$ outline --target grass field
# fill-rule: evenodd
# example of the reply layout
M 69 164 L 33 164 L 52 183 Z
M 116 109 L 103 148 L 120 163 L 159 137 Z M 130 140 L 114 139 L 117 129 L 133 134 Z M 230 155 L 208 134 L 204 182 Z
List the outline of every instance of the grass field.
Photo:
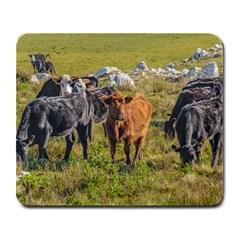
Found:
M 59 172 L 59 166 L 65 152 L 65 142 L 63 138 L 53 138 L 49 141 L 47 149 L 50 157 L 50 163 L 37 162 L 37 149 L 34 145 L 29 152 L 29 170 L 31 174 L 23 176 L 17 183 L 16 191 L 18 199 L 25 205 L 30 206 L 180 206 L 211 206 L 219 204 L 223 196 L 223 167 L 222 158 L 216 168 L 210 168 L 211 151 L 209 143 L 205 144 L 201 163 L 196 165 L 192 168 L 180 168 L 181 164 L 178 154 L 172 151 L 171 144 L 178 144 L 176 140 L 165 140 L 163 130 L 166 114 L 170 113 L 186 80 L 176 82 L 159 78 L 152 75 L 145 77 L 140 75 L 135 78 L 137 88 L 133 91 L 124 91 L 124 94 L 129 95 L 140 93 L 153 104 L 153 111 L 151 123 L 143 149 L 143 158 L 133 167 L 126 166 L 122 143 L 117 146 L 116 165 L 111 163 L 109 145 L 108 140 L 104 138 L 102 125 L 94 124 L 94 138 L 89 147 L 90 161 L 82 160 L 82 147 L 75 142 L 72 152 L 69 165 L 62 165 L 63 170 Z M 58 76 L 63 74 L 78 75 L 92 74 L 104 66 L 114 66 L 124 71 L 134 68 L 138 62 L 144 60 L 149 67 L 156 68 L 164 68 L 170 61 L 176 65 L 176 69 L 180 70 L 197 66 L 202 68 L 208 61 L 216 61 L 221 76 L 223 73 L 223 61 L 222 57 L 211 59 L 202 59 L 195 62 L 182 63 L 182 59 L 189 58 L 198 47 L 206 49 L 222 42 L 215 36 L 208 34 L 29 34 L 21 36 L 17 44 L 17 71 L 29 75 L 34 72 L 28 55 L 38 53 L 51 54 L 51 60 L 54 64 Z M 17 110 L 16 123 L 18 127 L 25 106 L 34 99 L 43 84 L 35 84 L 17 79 Z M 107 84 L 107 79 L 100 79 L 100 86 Z M 21 166 L 17 164 L 17 176 L 21 170 Z

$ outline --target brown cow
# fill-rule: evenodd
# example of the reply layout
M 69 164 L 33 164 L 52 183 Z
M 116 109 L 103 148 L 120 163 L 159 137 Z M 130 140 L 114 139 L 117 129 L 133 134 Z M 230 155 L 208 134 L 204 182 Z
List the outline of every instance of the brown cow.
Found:
M 127 164 L 131 164 L 130 155 L 130 146 L 133 142 L 135 144 L 136 150 L 133 162 L 138 159 L 140 159 L 140 154 L 144 140 L 146 136 L 152 112 L 152 107 L 150 103 L 140 96 L 130 97 L 131 96 L 124 97 L 121 92 L 116 92 L 109 96 L 103 96 L 102 98 L 105 103 L 109 105 L 109 109 L 106 122 L 106 129 L 110 144 L 111 150 L 111 156 L 114 162 L 114 157 L 116 150 L 116 144 L 123 141 L 125 142 L 124 151 L 126 155 L 126 160 Z

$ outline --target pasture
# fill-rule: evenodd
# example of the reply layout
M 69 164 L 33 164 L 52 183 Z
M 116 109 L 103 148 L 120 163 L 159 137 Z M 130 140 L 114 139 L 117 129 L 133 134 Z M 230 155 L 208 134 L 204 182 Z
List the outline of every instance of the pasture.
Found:
M 94 140 L 89 143 L 89 160 L 82 160 L 82 147 L 75 142 L 70 157 L 69 165 L 61 161 L 64 155 L 65 147 L 65 139 L 52 137 L 47 146 L 50 162 L 37 161 L 37 147 L 33 146 L 29 151 L 29 165 L 28 170 L 31 175 L 26 175 L 17 180 L 16 191 L 17 197 L 21 203 L 27 206 L 215 206 L 221 202 L 223 195 L 223 154 L 216 168 L 210 168 L 211 154 L 210 145 L 207 141 L 203 148 L 202 162 L 192 167 L 181 168 L 180 156 L 171 149 L 172 144 L 178 144 L 177 140 L 165 139 L 163 128 L 168 115 L 171 111 L 182 88 L 188 80 L 175 81 L 154 76 L 150 74 L 145 76 L 135 75 L 136 89 L 122 92 L 126 95 L 142 94 L 152 105 L 153 111 L 151 122 L 143 148 L 143 158 L 132 167 L 126 165 L 122 143 L 117 145 L 116 164 L 112 164 L 108 139 L 104 137 L 103 129 L 101 124 L 95 124 L 93 131 Z M 222 42 L 215 36 L 210 34 L 26 34 L 19 39 L 17 45 L 17 68 L 16 91 L 17 105 L 16 128 L 18 127 L 25 106 L 36 97 L 43 83 L 39 84 L 30 83 L 27 79 L 34 72 L 30 61 L 29 54 L 41 53 L 45 54 L 49 53 L 54 64 L 57 76 L 64 74 L 79 76 L 93 74 L 103 66 L 115 66 L 124 72 L 132 69 L 141 61 L 145 61 L 149 68 L 164 68 L 169 63 L 174 63 L 176 67 L 180 71 L 184 68 L 190 69 L 195 66 L 203 68 L 209 61 L 214 61 L 218 65 L 220 76 L 223 76 L 223 60 L 222 56 L 211 59 L 204 58 L 194 62 L 183 62 L 182 60 L 190 57 L 197 48 L 207 49 Z M 100 79 L 100 87 L 108 84 L 107 76 Z M 22 170 L 22 165 L 17 165 L 17 176 Z M 131 149 L 133 157 L 133 145 Z

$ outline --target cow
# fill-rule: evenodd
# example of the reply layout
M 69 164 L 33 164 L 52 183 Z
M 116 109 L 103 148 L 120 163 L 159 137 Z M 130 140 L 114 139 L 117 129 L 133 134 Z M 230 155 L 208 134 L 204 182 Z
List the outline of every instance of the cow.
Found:
M 203 100 L 207 100 L 209 99 L 217 96 L 216 92 L 211 90 L 210 88 L 192 88 L 182 91 L 178 98 L 176 103 L 171 114 L 170 115 L 170 120 L 166 121 L 164 126 L 165 138 L 169 137 L 170 138 L 174 138 L 175 136 L 175 124 L 179 114 L 182 109 L 185 105 Z
M 219 97 L 217 97 L 209 100 L 205 100 L 190 104 L 186 105 L 181 111 L 178 117 L 176 124 L 176 128 L 179 144 L 180 142 L 180 147 L 175 146 L 177 145 L 172 145 L 172 147 L 175 151 L 180 153 L 180 156 L 183 161 L 183 167 L 187 164 L 193 165 L 194 161 L 194 155 L 195 153 L 199 163 L 200 159 L 201 153 L 205 140 L 209 139 L 211 145 L 212 151 L 212 155 L 211 166 L 215 167 L 217 163 L 217 157 L 221 144 L 221 140 L 223 133 L 223 103 Z
M 77 129 L 83 148 L 83 158 L 88 159 L 87 147 L 88 149 L 87 138 L 88 124 L 92 118 L 95 123 L 100 122 L 106 119 L 107 111 L 107 107 L 100 97 L 87 90 L 76 94 L 72 94 L 68 96 L 49 97 L 37 98 L 27 105 L 23 113 L 22 118 L 17 133 L 17 143 L 16 143 L 18 159 L 22 161 L 24 166 L 26 167 L 28 147 L 34 144 L 38 144 L 39 154 L 39 159 L 48 159 L 46 148 L 50 136 L 64 136 L 66 140 L 66 150 L 64 159 L 68 160 L 75 138 L 73 133 L 73 129 Z
M 100 97 L 104 96 L 104 95 L 108 96 L 116 92 L 114 88 L 111 86 L 105 86 L 100 88 L 96 88 L 93 90 L 89 89 L 91 92 L 96 94 Z M 76 93 L 82 91 L 83 91 L 83 87 L 81 83 L 79 81 L 75 81 L 73 87 L 73 92 Z M 88 131 L 89 129 L 88 135 L 91 142 L 93 136 L 92 131 L 92 122 L 90 122 Z M 103 122 L 104 135 L 106 138 L 107 134 L 106 129 L 105 122 Z
M 31 62 L 33 66 L 34 70 L 34 74 L 35 73 L 36 67 L 36 62 L 39 63 L 43 62 L 41 61 L 46 61 L 47 56 L 48 57 L 50 58 L 50 54 L 44 55 L 40 53 L 36 53 L 38 54 L 30 54 L 29 57 L 31 58 Z
M 110 144 L 110 151 L 111 157 L 114 163 L 114 157 L 116 150 L 116 144 L 124 141 L 124 151 L 126 155 L 126 163 L 131 165 L 130 152 L 130 144 L 134 143 L 136 149 L 133 164 L 136 160 L 141 158 L 141 152 L 144 141 L 147 133 L 152 112 L 152 107 L 150 103 L 141 96 L 130 97 L 132 96 L 124 96 L 121 92 L 117 91 L 110 96 L 103 96 L 102 98 L 109 107 L 107 117 L 105 124 L 108 137 Z
M 182 91 L 189 89 L 198 88 L 209 88 L 216 93 L 216 95 L 221 97 L 223 101 L 223 78 L 214 78 L 212 79 L 200 79 L 192 81 L 188 83 L 183 87 Z

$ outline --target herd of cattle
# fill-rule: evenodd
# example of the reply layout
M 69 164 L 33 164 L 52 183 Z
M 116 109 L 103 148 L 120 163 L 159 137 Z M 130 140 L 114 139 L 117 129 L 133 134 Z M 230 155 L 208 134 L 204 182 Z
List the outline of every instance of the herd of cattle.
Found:
M 102 123 L 105 136 L 109 138 L 111 159 L 112 157 L 113 162 L 116 151 L 116 144 L 123 141 L 127 164 L 129 164 L 141 158 L 141 151 L 149 126 L 152 113 L 152 105 L 143 96 L 125 96 L 120 92 L 109 86 L 99 87 L 99 80 L 95 77 L 79 77 L 64 75 L 58 78 L 52 78 L 46 81 L 43 85 L 35 100 L 29 103 L 24 110 L 21 121 L 18 128 L 17 135 L 16 149 L 17 153 L 17 160 L 23 162 L 23 167 L 27 166 L 27 161 L 28 147 L 34 144 L 38 144 L 39 155 L 39 159 L 48 159 L 46 148 L 50 136 L 64 136 L 66 141 L 66 148 L 64 160 L 68 160 L 73 145 L 75 140 L 74 130 L 76 129 L 79 141 L 83 148 L 83 158 L 88 159 L 88 139 L 92 141 L 92 131 L 93 123 Z M 175 105 L 168 121 L 166 121 L 164 128 L 166 138 L 174 138 L 176 131 L 180 147 L 173 145 L 172 148 L 179 153 L 184 165 L 189 162 L 192 166 L 195 154 L 199 162 L 203 145 L 205 140 L 209 139 L 212 149 L 212 167 L 216 166 L 217 162 L 217 158 L 222 144 L 223 126 L 223 78 L 219 78 L 210 79 L 200 79 L 189 82 L 182 90 Z M 30 55 L 33 66 L 38 70 L 45 67 L 46 57 L 40 53 L 34 55 Z M 133 142 L 135 146 L 135 154 L 132 162 L 130 158 L 130 146 Z

